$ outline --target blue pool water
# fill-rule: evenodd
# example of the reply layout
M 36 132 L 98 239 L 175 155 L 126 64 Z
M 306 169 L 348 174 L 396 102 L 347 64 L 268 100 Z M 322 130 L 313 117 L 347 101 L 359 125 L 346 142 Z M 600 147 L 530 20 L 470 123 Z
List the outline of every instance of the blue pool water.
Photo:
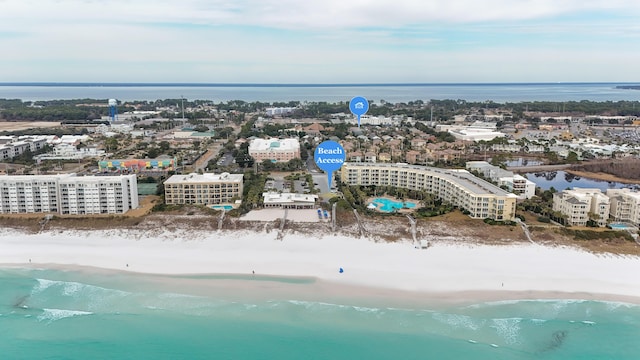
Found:
M 405 202 L 395 201 L 390 199 L 384 198 L 376 198 L 371 202 L 376 206 L 378 210 L 385 212 L 393 212 L 394 210 L 406 208 L 404 209 L 410 209 L 415 208 L 416 204 L 412 202 Z
M 610 227 L 615 230 L 626 230 L 630 228 L 630 227 L 624 224 L 619 224 L 611 223 L 613 224 L 609 224 L 609 228 Z
M 233 209 L 233 206 L 229 205 L 215 205 L 211 207 L 213 208 L 211 209 L 218 210 L 224 210 L 228 211 Z

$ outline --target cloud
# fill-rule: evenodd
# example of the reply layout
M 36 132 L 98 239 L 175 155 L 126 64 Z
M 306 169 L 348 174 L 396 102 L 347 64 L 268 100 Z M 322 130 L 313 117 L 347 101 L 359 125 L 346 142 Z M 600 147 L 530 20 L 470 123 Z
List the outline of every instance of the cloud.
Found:
M 18 25 L 23 21 L 54 23 L 70 21 L 81 23 L 101 21 L 144 23 L 173 23 L 211 25 L 250 25 L 260 27 L 287 29 L 351 29 L 361 27 L 397 27 L 434 22 L 444 24 L 531 20 L 585 12 L 618 12 L 631 15 L 640 13 L 640 2 L 619 0 L 487 0 L 483 1 L 471 0 L 290 0 L 187 0 L 177 1 L 155 0 L 69 0 L 48 1 L 35 0 L 4 0 L 0 20 Z
M 0 44 L 4 52 L 0 62 L 0 79 L 18 81 L 87 81 L 306 82 L 557 81 L 578 80 L 581 71 L 584 81 L 624 79 L 618 74 L 634 74 L 639 55 L 632 44 L 640 35 L 637 19 L 640 14 L 640 1 L 613 0 L 318 0 L 0 0 Z

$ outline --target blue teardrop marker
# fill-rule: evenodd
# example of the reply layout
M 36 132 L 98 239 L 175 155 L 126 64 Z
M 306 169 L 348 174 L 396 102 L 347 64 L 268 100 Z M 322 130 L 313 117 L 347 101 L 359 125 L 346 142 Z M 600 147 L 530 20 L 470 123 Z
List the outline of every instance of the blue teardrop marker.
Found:
M 358 126 L 359 127 L 360 127 L 361 117 L 363 115 L 367 112 L 369 108 L 369 104 L 367 100 L 363 97 L 358 96 L 351 99 L 349 106 L 351 113 L 352 113 L 357 116 Z
M 332 176 L 333 172 L 339 170 L 343 164 L 346 158 L 346 154 L 343 147 L 337 142 L 329 140 L 323 142 L 316 147 L 314 154 L 314 159 L 318 168 L 326 172 L 328 176 L 328 184 L 330 190 L 331 188 Z

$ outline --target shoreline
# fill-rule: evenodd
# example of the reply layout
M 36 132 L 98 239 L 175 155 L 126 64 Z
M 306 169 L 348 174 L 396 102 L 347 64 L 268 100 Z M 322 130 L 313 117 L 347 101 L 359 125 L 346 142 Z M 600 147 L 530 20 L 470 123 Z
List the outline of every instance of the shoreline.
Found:
M 564 171 L 573 175 L 594 180 L 604 181 L 609 182 L 616 182 L 633 185 L 638 184 L 638 181 L 633 179 L 621 178 L 617 176 L 611 174 L 600 172 L 591 172 L 579 170 L 575 170 L 570 168 L 564 169 Z
M 280 242 L 274 233 L 189 231 L 153 234 L 131 230 L 109 231 L 54 231 L 37 234 L 27 234 L 6 229 L 0 232 L 0 268 L 39 269 L 117 274 L 140 279 L 151 279 L 161 287 L 186 291 L 203 291 L 207 294 L 226 292 L 252 298 L 270 295 L 283 297 L 294 296 L 308 300 L 355 299 L 360 302 L 415 304 L 460 304 L 491 301 L 539 299 L 570 299 L 612 301 L 640 304 L 640 279 L 636 275 L 640 270 L 640 258 L 633 256 L 597 255 L 573 248 L 544 246 L 520 243 L 500 246 L 475 244 L 466 240 L 454 241 L 433 241 L 428 249 L 416 249 L 411 242 L 386 243 L 343 236 L 310 236 L 301 234 L 289 235 Z
M 519 301 L 589 301 L 619 303 L 640 306 L 640 296 L 632 296 L 606 293 L 526 290 L 472 290 L 435 292 L 403 290 L 334 282 L 320 279 L 270 275 L 258 275 L 254 277 L 244 274 L 210 273 L 204 274 L 168 274 L 144 273 L 84 266 L 72 266 L 61 264 L 10 264 L 0 263 L 0 270 L 55 271 L 79 275 L 100 276 L 118 276 L 118 285 L 122 285 L 122 280 L 133 282 L 136 290 L 144 289 L 153 291 L 168 292 L 222 299 L 233 302 L 238 301 L 262 302 L 281 301 L 299 301 L 318 302 L 349 306 L 379 307 L 412 309 L 441 308 Z M 91 284 L 113 288 L 119 287 L 99 280 Z

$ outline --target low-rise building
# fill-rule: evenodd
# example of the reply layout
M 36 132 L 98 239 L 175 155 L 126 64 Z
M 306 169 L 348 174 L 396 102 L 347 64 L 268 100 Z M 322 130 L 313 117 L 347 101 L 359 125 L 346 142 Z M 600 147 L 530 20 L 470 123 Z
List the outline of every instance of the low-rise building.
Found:
M 553 194 L 553 211 L 558 211 L 567 217 L 567 224 L 577 226 L 586 226 L 589 220 L 595 221 L 601 227 L 605 227 L 609 218 L 610 204 L 609 197 L 602 193 L 599 189 L 585 188 L 574 188 L 565 190 Z
M 263 195 L 263 203 L 265 208 L 301 209 L 310 209 L 314 208 L 319 195 L 309 194 L 289 193 L 269 192 L 265 192 Z
M 107 172 L 111 170 L 124 171 L 134 173 L 138 173 L 145 170 L 164 171 L 172 171 L 176 169 L 177 165 L 177 158 L 157 158 L 155 159 L 107 159 L 98 161 L 98 168 L 100 172 Z
M 225 173 L 217 174 L 209 173 L 199 174 L 194 173 L 185 175 L 173 175 L 164 182 L 165 196 L 165 204 L 196 204 L 208 206 L 233 203 L 237 200 L 242 199 L 243 191 L 243 174 L 233 174 Z

